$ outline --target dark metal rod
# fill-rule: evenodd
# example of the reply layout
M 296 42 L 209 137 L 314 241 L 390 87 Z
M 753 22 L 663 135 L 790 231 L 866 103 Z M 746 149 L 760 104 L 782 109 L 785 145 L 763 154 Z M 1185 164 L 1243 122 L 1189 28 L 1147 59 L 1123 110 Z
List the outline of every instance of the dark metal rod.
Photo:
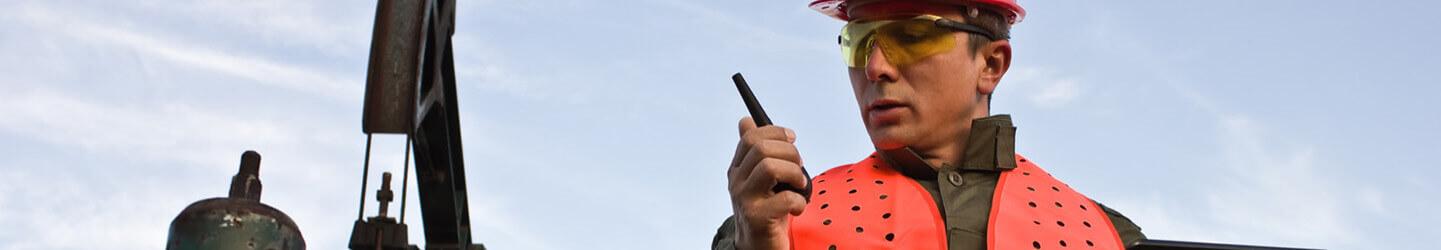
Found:
M 400 223 L 405 223 L 406 208 L 408 193 L 408 175 L 410 159 L 411 143 L 412 138 L 410 134 L 406 134 L 407 139 L 403 167 L 402 195 L 400 215 Z
M 367 133 L 367 137 L 365 153 L 363 164 L 362 182 L 361 193 L 359 211 L 357 220 L 363 220 L 364 218 L 363 214 L 366 201 L 365 202 L 368 179 L 368 172 L 370 159 L 371 147 L 372 140 L 373 134 Z

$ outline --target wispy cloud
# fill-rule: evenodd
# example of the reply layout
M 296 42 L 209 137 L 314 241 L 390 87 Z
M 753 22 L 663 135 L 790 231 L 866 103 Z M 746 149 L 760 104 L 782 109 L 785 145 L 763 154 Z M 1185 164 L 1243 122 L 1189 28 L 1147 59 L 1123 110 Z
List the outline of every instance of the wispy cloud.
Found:
M 1181 187 L 1202 196 L 1197 200 L 1168 199 L 1147 204 L 1135 204 L 1146 218 L 1136 219 L 1143 225 L 1149 221 L 1159 221 L 1167 230 L 1155 232 L 1163 238 L 1306 247 L 1356 247 L 1365 234 L 1351 218 L 1358 217 L 1356 204 L 1366 200 L 1343 186 L 1339 177 L 1330 175 L 1337 166 L 1327 166 L 1328 156 L 1315 154 L 1317 146 L 1288 140 L 1270 132 L 1264 120 L 1254 119 L 1245 112 L 1227 109 L 1214 98 L 1194 88 L 1189 80 L 1183 77 L 1161 59 L 1161 54 L 1135 39 L 1122 39 L 1126 34 L 1113 34 L 1113 39 L 1134 41 L 1125 46 L 1140 63 L 1140 69 L 1160 79 L 1157 83 L 1168 87 L 1180 102 L 1203 112 L 1194 115 L 1215 122 L 1215 140 L 1219 142 L 1214 159 L 1223 159 L 1205 175 L 1196 177 L 1208 179 L 1203 187 Z M 1163 210 L 1192 211 L 1185 214 L 1158 212 Z
M 1373 189 L 1344 187 L 1339 176 L 1332 175 L 1325 156 L 1316 154 L 1313 146 L 1287 142 L 1270 135 L 1269 129 L 1251 119 L 1239 116 L 1217 117 L 1216 132 L 1218 166 L 1207 166 L 1205 162 L 1186 166 L 1206 168 L 1204 174 L 1189 177 L 1202 179 L 1203 186 L 1181 186 L 1165 187 L 1159 190 L 1180 190 L 1174 193 L 1142 192 L 1107 203 L 1119 208 L 1140 225 L 1151 238 L 1306 247 L 1359 247 L 1366 235 L 1352 218 L 1360 217 L 1361 212 L 1385 210 L 1382 193 Z
M 1153 238 L 1307 247 L 1350 248 L 1360 247 L 1368 236 L 1355 218 L 1363 217 L 1365 211 L 1385 210 L 1384 194 L 1358 183 L 1348 182 L 1338 175 L 1335 156 L 1317 153 L 1325 147 L 1285 137 L 1267 125 L 1274 121 L 1257 118 L 1246 110 L 1231 109 L 1221 99 L 1198 90 L 1195 79 L 1186 77 L 1183 69 L 1172 66 L 1172 55 L 1147 42 L 1143 35 L 1122 32 L 1108 15 L 1100 15 L 1097 23 L 1088 25 L 1099 53 L 1123 55 L 1122 63 L 1132 65 L 1128 72 L 1149 76 L 1150 82 L 1137 82 L 1131 86 L 1161 85 L 1177 104 L 1202 112 L 1179 115 L 1196 120 L 1211 121 L 1212 132 L 1198 131 L 1217 143 L 1209 158 L 1216 162 L 1189 163 L 1182 166 L 1203 169 L 1200 175 L 1187 177 L 1201 179 L 1196 186 L 1164 187 L 1175 193 L 1146 193 L 1116 203 Z
M 147 57 L 165 60 L 176 64 L 252 80 L 256 83 L 279 88 L 303 92 L 349 103 L 357 103 L 360 98 L 362 78 L 358 76 L 350 77 L 332 73 L 317 73 L 325 71 L 314 67 L 306 67 L 245 54 L 210 49 L 189 43 L 178 42 L 158 35 L 145 33 L 113 25 L 107 25 L 84 16 L 69 15 L 55 10 L 48 6 L 25 4 L 16 7 L 12 11 L 22 22 L 40 30 L 53 31 L 79 41 L 104 43 L 132 49 Z
M 144 12 L 197 21 L 215 28 L 228 29 L 246 37 L 243 43 L 249 45 L 270 44 L 321 52 L 333 56 L 348 56 L 363 57 L 365 54 L 354 54 L 358 51 L 367 51 L 372 24 L 375 4 L 371 2 L 345 2 L 262 0 L 237 2 L 231 1 L 184 1 L 144 0 L 130 5 Z
M 129 183 L 122 192 L 104 191 L 96 182 L 111 182 L 115 180 L 83 180 L 65 177 L 74 173 L 47 172 L 37 168 L 18 169 L 8 168 L 0 176 L 0 199 L 0 207 L 4 207 L 4 216 L 0 216 L 0 221 L 8 225 L 0 239 L 0 249 L 93 249 L 99 244 L 111 249 L 157 249 L 163 247 L 166 231 L 162 230 L 174 214 L 152 213 L 153 207 L 180 198 L 160 187 L 141 182 Z M 122 229 L 128 226 L 130 230 Z
M 546 83 L 554 83 L 554 79 L 535 79 L 542 76 L 526 75 L 513 69 L 507 62 L 513 61 L 505 53 L 493 49 L 476 37 L 466 34 L 456 34 L 453 38 L 456 77 L 458 81 L 458 86 L 464 91 L 473 89 L 478 89 L 488 93 L 498 92 L 531 100 L 556 101 L 568 103 L 577 103 L 585 99 L 583 95 L 574 91 L 561 91 Z M 478 8 L 473 5 L 466 5 L 461 8 Z
M 117 155 L 142 156 L 152 159 L 172 159 L 179 156 L 184 163 L 207 163 L 218 157 L 231 157 L 236 149 L 222 149 L 204 146 L 264 143 L 295 144 L 301 136 L 295 131 L 275 122 L 252 118 L 230 117 L 213 110 L 204 110 L 181 104 L 158 106 L 130 106 L 96 102 L 47 90 L 22 90 L 0 93 L 0 131 L 58 145 L 80 149 L 90 152 Z
M 1027 98 L 1032 105 L 1043 108 L 1055 108 L 1067 106 L 1081 97 L 1084 92 L 1081 82 L 1078 78 L 1064 75 L 1049 69 L 1033 67 L 1018 67 L 1009 71 L 998 88 L 998 92 L 1019 93 Z
M 1064 105 L 1076 99 L 1080 94 L 1081 89 L 1075 80 L 1067 79 L 1062 79 L 1054 82 L 1050 85 L 1046 86 L 1037 93 L 1031 99 L 1036 105 L 1044 107 L 1055 107 Z
M 731 39 L 737 41 L 765 41 L 765 43 L 758 43 L 744 42 L 739 44 L 751 46 L 756 49 L 771 50 L 787 50 L 791 54 L 796 54 L 797 50 L 804 51 L 817 55 L 828 55 L 834 53 L 835 49 L 831 44 L 818 42 L 781 32 L 758 23 L 748 21 L 734 14 L 716 10 L 712 7 L 692 1 L 670 0 L 646 0 L 646 1 L 683 13 L 687 13 L 697 22 L 703 23 L 699 27 L 705 27 L 709 30 L 720 28 L 734 30 L 733 34 L 744 36 Z M 797 9 L 809 10 L 796 5 Z
M 503 196 L 495 195 L 488 192 L 475 193 L 470 199 L 474 201 L 486 201 L 484 202 L 471 202 L 469 206 L 471 215 L 473 231 L 485 230 L 489 232 L 497 232 L 501 235 L 482 235 L 486 238 L 479 238 L 474 241 L 481 243 L 499 238 L 507 239 L 504 243 L 518 243 L 517 245 L 509 246 L 487 245 L 488 248 L 509 248 L 542 250 L 557 249 L 550 243 L 552 239 L 529 229 L 527 223 L 516 221 L 514 208 L 504 204 L 519 204 Z
M 1331 246 L 1354 245 L 1361 234 L 1355 228 L 1349 206 L 1359 201 L 1354 193 L 1337 185 L 1342 182 L 1322 173 L 1331 166 L 1322 165 L 1321 160 L 1309 146 L 1288 147 L 1284 144 L 1266 141 L 1265 130 L 1250 119 L 1239 117 L 1225 117 L 1221 120 L 1223 152 L 1225 156 L 1224 179 L 1213 181 L 1218 185 L 1206 191 L 1205 200 L 1210 211 L 1209 218 L 1228 230 L 1229 237 L 1256 242 L 1267 241 L 1304 246 L 1325 242 Z M 1266 234 L 1266 238 L 1249 238 Z

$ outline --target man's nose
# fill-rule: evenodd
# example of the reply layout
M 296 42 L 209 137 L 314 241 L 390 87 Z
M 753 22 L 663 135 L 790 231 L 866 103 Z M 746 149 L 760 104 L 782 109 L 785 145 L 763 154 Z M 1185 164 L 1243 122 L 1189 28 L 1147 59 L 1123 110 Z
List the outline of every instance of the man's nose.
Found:
M 868 80 L 873 83 L 888 82 L 892 82 L 896 80 L 897 70 L 894 65 L 890 64 L 879 44 L 873 44 L 868 57 L 864 66 L 867 79 Z

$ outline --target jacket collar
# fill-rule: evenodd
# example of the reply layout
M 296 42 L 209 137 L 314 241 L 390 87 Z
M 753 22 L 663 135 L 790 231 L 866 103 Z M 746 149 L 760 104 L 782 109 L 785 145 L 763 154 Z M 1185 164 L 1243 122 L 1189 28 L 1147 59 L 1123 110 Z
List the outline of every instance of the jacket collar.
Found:
M 937 170 L 955 168 L 961 170 L 984 171 L 1003 171 L 1015 168 L 1015 135 L 1016 129 L 1013 125 L 1009 115 L 1001 114 L 976 119 L 972 121 L 971 131 L 968 137 L 962 160 L 958 163 L 947 162 L 938 167 L 930 164 L 909 147 L 887 150 L 878 150 L 877 154 L 889 165 L 906 175 L 915 178 L 936 178 Z

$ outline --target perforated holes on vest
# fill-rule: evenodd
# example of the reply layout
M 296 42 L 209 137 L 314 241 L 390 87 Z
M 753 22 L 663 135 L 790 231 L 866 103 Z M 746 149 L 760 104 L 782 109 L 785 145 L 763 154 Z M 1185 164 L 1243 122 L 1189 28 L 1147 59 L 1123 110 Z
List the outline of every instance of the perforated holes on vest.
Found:
M 815 192 L 825 191 L 825 195 L 816 195 L 805 214 L 796 217 L 792 229 L 795 249 L 817 250 L 826 249 L 944 249 L 945 245 L 936 244 L 936 236 L 944 237 L 943 219 L 926 208 L 915 209 L 911 206 L 892 206 L 898 203 L 910 204 L 931 201 L 923 186 L 909 181 L 906 176 L 889 168 L 864 168 L 875 163 L 855 164 L 851 168 L 832 169 L 826 177 L 816 178 Z M 833 210 L 829 208 L 831 202 L 843 207 Z M 842 181 L 829 181 L 837 177 Z M 833 189 L 842 194 L 833 194 Z M 1046 200 L 1037 199 L 1038 203 Z

